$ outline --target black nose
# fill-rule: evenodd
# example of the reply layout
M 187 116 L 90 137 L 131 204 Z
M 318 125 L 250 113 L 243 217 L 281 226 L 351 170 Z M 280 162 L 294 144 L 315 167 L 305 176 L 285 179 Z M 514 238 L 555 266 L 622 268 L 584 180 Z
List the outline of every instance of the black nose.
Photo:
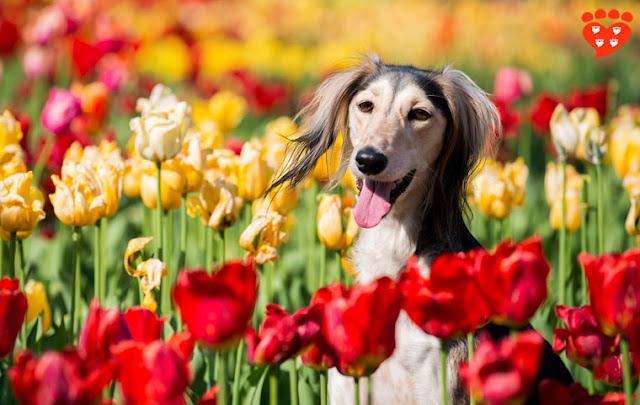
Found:
M 368 147 L 360 150 L 356 155 L 356 161 L 358 169 L 364 174 L 370 175 L 374 175 L 379 173 L 383 171 L 386 166 L 388 161 L 385 155 L 374 150 L 373 148 Z

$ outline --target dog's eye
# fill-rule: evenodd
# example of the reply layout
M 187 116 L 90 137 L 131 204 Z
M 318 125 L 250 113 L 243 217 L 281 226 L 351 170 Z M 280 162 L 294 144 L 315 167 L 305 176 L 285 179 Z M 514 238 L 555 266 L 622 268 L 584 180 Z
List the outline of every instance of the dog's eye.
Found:
M 358 104 L 358 108 L 363 112 L 368 113 L 372 111 L 373 107 L 373 103 L 372 103 L 368 101 L 365 101 Z
M 432 115 L 430 113 L 422 109 L 413 109 L 409 114 L 409 119 L 413 119 L 417 120 L 422 121 L 429 119 Z

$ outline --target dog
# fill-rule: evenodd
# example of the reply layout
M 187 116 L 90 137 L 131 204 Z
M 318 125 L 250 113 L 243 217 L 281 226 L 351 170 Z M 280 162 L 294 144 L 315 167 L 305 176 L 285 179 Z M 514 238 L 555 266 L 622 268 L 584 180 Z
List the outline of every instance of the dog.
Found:
M 465 226 L 467 183 L 485 149 L 488 137 L 500 132 L 499 115 L 489 97 L 463 72 L 449 68 L 441 70 L 423 70 L 415 67 L 386 64 L 375 55 L 364 57 L 357 67 L 335 73 L 324 80 L 309 103 L 300 112 L 302 124 L 298 137 L 293 138 L 282 170 L 273 185 L 287 184 L 295 186 L 306 178 L 319 160 L 331 147 L 341 132 L 343 137 L 342 163 L 334 181 L 341 179 L 348 166 L 357 179 L 359 194 L 353 214 L 362 229 L 353 247 L 353 257 L 358 273 L 358 281 L 365 283 L 382 276 L 397 278 L 409 257 L 415 254 L 426 274 L 433 259 L 446 252 L 467 251 L 481 246 Z M 440 373 L 440 340 L 423 332 L 402 312 L 396 324 L 396 350 L 372 376 L 372 402 L 376 404 L 412 404 L 431 405 L 442 404 L 442 387 Z M 469 400 L 458 374 L 459 364 L 467 359 L 466 339 L 449 343 L 448 368 L 448 392 L 451 404 L 467 404 Z M 331 405 L 353 404 L 353 379 L 342 376 L 333 368 L 329 375 L 329 395 Z M 546 343 L 539 379 L 554 378 L 568 385 L 572 380 L 568 370 Z M 484 328 L 495 338 L 508 335 L 508 329 L 491 324 Z M 365 384 L 360 384 L 363 403 L 367 397 Z M 527 403 L 538 404 L 535 392 Z

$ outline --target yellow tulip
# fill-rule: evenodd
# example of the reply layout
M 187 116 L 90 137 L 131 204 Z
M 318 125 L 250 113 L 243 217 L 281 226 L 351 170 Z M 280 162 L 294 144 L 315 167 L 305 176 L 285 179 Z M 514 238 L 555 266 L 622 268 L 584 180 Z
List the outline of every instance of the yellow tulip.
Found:
M 526 187 L 526 182 L 528 177 L 529 171 L 522 157 L 518 157 L 516 161 L 505 164 L 504 168 L 505 176 L 508 180 L 507 184 L 512 196 L 512 203 L 513 207 L 518 207 L 523 205 L 524 203 Z
M 640 218 L 640 171 L 635 173 L 631 173 L 626 175 L 623 181 L 623 185 L 629 196 L 631 205 L 629 212 L 625 221 L 625 229 L 627 233 L 633 236 L 640 236 L 640 231 L 638 228 L 638 221 Z
M 124 162 L 123 181 L 123 192 L 130 198 L 139 198 L 141 195 L 141 186 L 142 178 L 145 172 L 153 172 L 153 164 L 150 162 L 136 155 Z
M 178 191 L 186 187 L 186 179 L 180 173 L 175 171 L 176 167 L 164 163 L 161 169 L 161 186 L 162 210 L 169 210 L 178 209 L 181 205 L 182 192 Z M 153 167 L 142 173 L 140 188 L 140 192 L 141 198 L 145 206 L 150 209 L 156 209 L 157 205 L 157 167 Z
M 254 201 L 252 207 L 252 212 L 257 212 L 264 209 L 268 210 L 270 209 L 275 211 L 284 216 L 288 215 L 297 205 L 300 195 L 300 189 L 296 187 L 292 189 L 282 185 L 279 186 L 267 195 Z
M 339 171 L 342 155 L 343 137 L 341 131 L 336 138 L 334 143 L 320 158 L 317 162 L 312 175 L 313 178 L 320 182 L 325 183 L 329 182 L 334 175 Z
M 160 289 L 162 277 L 167 276 L 167 271 L 165 263 L 155 258 L 151 258 L 147 260 L 140 262 L 135 268 L 133 267 L 135 259 L 139 252 L 154 239 L 151 237 L 144 237 L 130 240 L 125 251 L 124 261 L 125 269 L 130 276 L 140 278 L 140 286 L 145 294 L 143 302 L 143 307 L 155 312 L 157 308 L 157 303 L 154 298 L 152 292 L 153 288 Z
M 162 179 L 167 182 L 168 186 L 182 195 L 187 193 L 199 191 L 203 177 L 202 170 L 202 151 L 200 145 L 200 133 L 189 133 L 185 139 L 180 153 L 175 157 L 162 163 Z
M 237 187 L 232 184 L 227 184 L 219 177 L 213 185 L 208 181 L 203 181 L 200 193 L 198 197 L 188 197 L 187 202 L 187 213 L 193 217 L 200 215 L 203 224 L 215 230 L 223 230 L 231 226 L 238 220 L 243 202 L 241 198 L 237 196 Z
M 292 134 L 296 132 L 298 128 L 297 126 L 290 117 L 283 116 L 276 119 L 267 124 L 264 138 L 263 139 L 264 153 L 264 158 L 272 171 L 277 171 L 282 163 L 283 162 L 288 141 Z
M 215 149 L 205 157 L 205 168 L 203 177 L 207 181 L 214 184 L 219 177 L 223 177 L 226 182 L 231 182 L 237 185 L 237 178 L 239 157 L 232 151 L 225 149 Z
M 239 242 L 241 247 L 253 255 L 258 264 L 263 264 L 267 262 L 274 263 L 279 257 L 277 249 L 287 238 L 287 233 L 281 230 L 285 222 L 285 217 L 273 211 L 261 210 L 254 215 L 251 223 L 241 235 Z
M 237 176 L 239 195 L 246 201 L 253 201 L 261 197 L 268 185 L 270 177 L 270 170 L 266 162 L 262 156 L 262 146 L 259 140 L 253 139 L 243 145 L 237 168 Z
M 33 177 L 32 172 L 15 174 L 1 181 L 0 182 L 0 227 L 2 231 L 0 234 L 4 240 L 9 240 L 10 233 L 16 232 L 18 239 L 23 239 L 29 236 L 35 229 L 37 225 L 45 216 L 43 209 L 44 203 L 44 198 L 41 192 L 37 188 L 32 186 Z
M 524 164 L 520 170 L 520 163 L 517 162 L 506 169 L 499 163 L 491 159 L 487 159 L 474 175 L 470 185 L 471 189 L 470 202 L 476 206 L 485 215 L 491 218 L 500 219 L 504 219 L 509 215 L 514 206 L 514 196 L 516 200 L 523 198 L 523 192 L 524 186 L 514 182 L 515 179 L 519 182 L 524 178 L 526 182 L 526 176 L 523 176 L 524 172 Z
M 192 65 L 190 52 L 188 47 L 182 38 L 176 35 L 169 35 L 143 43 L 136 54 L 136 63 L 141 73 L 148 73 L 163 81 L 173 82 L 177 82 L 186 78 L 190 71 Z
M 345 249 L 341 251 L 341 265 L 344 270 L 350 277 L 355 278 L 358 273 L 353 259 L 349 253 L 349 249 Z
M 23 136 L 20 124 L 8 110 L 5 110 L 2 116 L 0 116 L 0 150 L 8 145 L 15 145 L 19 143 Z
M 247 106 L 246 99 L 230 91 L 223 90 L 218 92 L 211 97 L 208 102 L 208 118 L 214 121 L 217 125 L 222 134 L 226 134 L 234 130 L 246 114 Z
M 581 177 L 573 166 L 567 164 L 566 171 L 565 214 L 565 225 L 568 232 L 576 232 L 580 229 L 581 223 L 581 202 L 583 181 Z M 559 163 L 548 162 L 544 182 L 547 201 L 551 207 L 550 216 L 550 224 L 554 230 L 559 231 L 561 227 L 562 217 L 562 165 Z
M 33 280 L 29 280 L 25 286 L 25 293 L 27 300 L 26 325 L 30 324 L 36 317 L 42 314 L 42 335 L 46 334 L 50 327 L 51 323 L 51 311 L 47 299 L 45 290 L 43 285 L 41 282 L 37 282 Z
M 579 134 L 576 127 L 571 120 L 568 112 L 562 103 L 559 103 L 553 111 L 550 123 L 550 128 L 551 136 L 554 142 L 561 147 L 564 152 L 569 155 L 573 155 L 578 145 L 579 139 Z
M 52 179 L 56 188 L 54 193 L 49 195 L 50 200 L 57 218 L 67 226 L 86 226 L 93 225 L 105 212 L 107 205 L 107 200 L 103 193 L 97 173 L 87 164 L 83 162 L 78 163 L 66 160 L 63 164 L 61 176 L 53 175 Z
M 619 177 L 623 179 L 630 173 L 635 173 L 640 172 L 640 107 L 624 106 L 619 109 L 611 125 L 609 144 L 610 153 L 612 164 Z
M 322 195 L 318 209 L 317 220 L 317 233 L 320 240 L 327 248 L 338 251 L 344 250 L 350 247 L 358 233 L 359 228 L 356 223 L 350 208 L 343 208 L 340 196 L 335 194 L 329 194 L 327 195 Z
M 4 148 L 4 150 L 0 150 L 0 178 L 5 178 L 17 173 L 25 173 L 27 168 L 24 159 L 24 153 L 20 146 L 16 144 L 17 145 L 9 145 Z
M 600 119 L 597 110 L 593 108 L 575 108 L 569 113 L 562 104 L 559 104 L 554 111 L 550 123 L 550 128 L 552 137 L 556 144 L 560 146 L 566 154 L 576 157 L 584 161 L 592 162 L 594 157 L 594 146 L 599 149 L 599 156 L 603 156 L 606 152 L 606 132 L 600 128 Z

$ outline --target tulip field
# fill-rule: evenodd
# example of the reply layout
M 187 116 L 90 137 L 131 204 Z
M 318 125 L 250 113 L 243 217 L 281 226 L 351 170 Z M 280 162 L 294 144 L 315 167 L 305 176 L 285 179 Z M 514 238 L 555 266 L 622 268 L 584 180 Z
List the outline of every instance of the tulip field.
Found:
M 1 0 L 0 15 L 0 405 L 188 405 L 329 404 L 329 369 L 355 380 L 354 404 L 372 404 L 370 376 L 394 353 L 396 320 L 404 314 L 423 331 L 440 339 L 443 355 L 452 338 L 471 342 L 489 322 L 511 328 L 511 334 L 495 342 L 481 331 L 458 373 L 472 404 L 523 405 L 533 393 L 541 405 L 637 404 L 640 367 L 640 229 L 640 8 L 632 1 L 612 1 L 604 11 L 594 2 L 354 0 L 115 0 Z M 360 190 L 352 172 L 337 180 L 343 139 L 339 137 L 300 186 L 269 188 L 286 165 L 290 142 L 301 124 L 295 114 L 312 99 L 317 86 L 333 72 L 355 66 L 358 55 L 375 53 L 386 62 L 438 69 L 453 63 L 490 95 L 499 113 L 503 133 L 490 134 L 489 147 L 467 188 L 468 228 L 485 249 L 437 257 L 426 272 L 412 256 L 399 276 L 360 284 L 353 256 L 360 229 L 352 213 Z M 560 356 L 575 381 L 570 387 L 554 380 L 537 381 L 544 338 Z M 605 25 L 620 24 L 627 38 L 609 55 L 590 43 L 592 20 Z

